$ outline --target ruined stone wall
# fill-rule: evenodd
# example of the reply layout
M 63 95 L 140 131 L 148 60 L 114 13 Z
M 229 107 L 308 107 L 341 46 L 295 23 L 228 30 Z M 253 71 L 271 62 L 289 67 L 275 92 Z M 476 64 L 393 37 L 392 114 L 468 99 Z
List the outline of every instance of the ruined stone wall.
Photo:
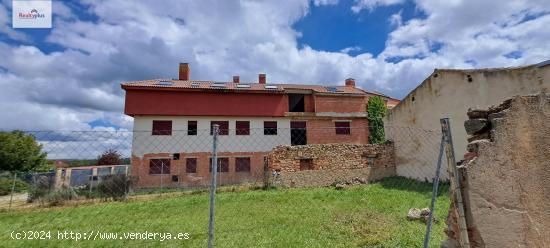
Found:
M 278 146 L 268 155 L 270 171 L 277 171 L 276 175 L 274 179 L 274 183 L 281 186 L 294 187 L 323 186 L 327 186 L 333 183 L 353 180 L 354 178 L 366 183 L 366 182 L 380 179 L 384 177 L 395 175 L 395 169 L 394 148 L 392 143 L 378 145 L 368 144 L 316 144 L 301 146 Z
M 460 168 L 462 172 L 462 193 L 465 203 L 466 220 L 469 234 L 471 247 L 547 247 L 550 243 L 550 95 L 541 94 L 528 96 L 515 97 L 487 110 L 468 110 L 469 119 L 465 121 L 466 130 L 469 135 L 467 150 Z M 458 240 L 457 210 L 454 205 L 454 196 L 447 221 L 448 227 L 447 234 L 450 240 L 446 244 L 450 246 Z

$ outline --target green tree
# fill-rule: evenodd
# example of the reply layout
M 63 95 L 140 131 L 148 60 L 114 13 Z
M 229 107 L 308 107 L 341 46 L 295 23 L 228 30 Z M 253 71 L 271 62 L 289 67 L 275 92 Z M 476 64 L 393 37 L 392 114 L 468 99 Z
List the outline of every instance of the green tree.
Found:
M 121 155 L 116 150 L 112 149 L 109 149 L 106 151 L 98 157 L 97 162 L 98 165 L 120 165 L 121 163 Z
M 20 131 L 15 131 L 11 132 L 0 132 L 0 170 L 5 171 L 22 171 L 20 172 L 34 171 L 43 168 L 48 165 L 46 159 L 47 154 L 42 151 L 42 145 L 38 144 L 34 136 L 26 134 Z
M 372 144 L 379 144 L 384 142 L 385 138 L 383 118 L 385 117 L 387 109 L 386 105 L 383 99 L 377 96 L 373 96 L 368 99 L 368 103 L 367 107 L 369 127 L 369 142 Z

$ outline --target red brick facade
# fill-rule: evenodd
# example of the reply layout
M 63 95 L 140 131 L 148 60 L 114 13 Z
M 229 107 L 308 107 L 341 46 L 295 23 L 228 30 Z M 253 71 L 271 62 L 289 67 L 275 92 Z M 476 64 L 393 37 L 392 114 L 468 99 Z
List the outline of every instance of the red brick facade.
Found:
M 309 94 L 304 96 L 304 106 L 305 112 L 315 112 L 315 105 L 314 96 L 311 94 Z
M 330 112 L 341 113 L 366 112 L 366 101 L 367 97 L 365 93 L 365 95 L 353 96 L 349 96 L 345 95 L 335 96 L 315 95 L 315 112 Z
M 368 121 L 365 119 L 343 119 L 329 119 L 307 120 L 307 134 L 308 144 L 321 144 L 340 143 L 363 144 L 368 144 L 368 137 L 369 133 L 368 128 Z M 350 135 L 342 134 L 336 134 L 334 121 L 350 121 Z
M 172 159 L 172 154 L 163 153 L 159 154 L 147 154 L 141 159 L 137 157 L 132 157 L 132 163 L 131 176 L 137 179 L 137 187 L 140 188 L 162 187 L 166 188 L 181 187 L 200 187 L 210 185 L 211 176 L 210 167 L 211 152 L 203 152 L 201 153 L 181 153 L 179 160 Z M 248 182 L 253 184 L 260 183 L 264 174 L 264 157 L 268 154 L 265 152 L 238 152 L 228 153 L 218 153 L 219 158 L 229 158 L 229 172 L 218 172 L 218 183 L 222 185 L 242 183 Z M 153 175 L 149 174 L 149 163 L 150 159 L 160 159 L 171 159 L 170 169 L 170 173 L 162 175 Z M 250 157 L 250 172 L 236 172 L 235 159 L 239 157 Z M 186 158 L 197 158 L 196 173 L 186 173 Z M 172 176 L 179 176 L 177 181 L 172 180 Z

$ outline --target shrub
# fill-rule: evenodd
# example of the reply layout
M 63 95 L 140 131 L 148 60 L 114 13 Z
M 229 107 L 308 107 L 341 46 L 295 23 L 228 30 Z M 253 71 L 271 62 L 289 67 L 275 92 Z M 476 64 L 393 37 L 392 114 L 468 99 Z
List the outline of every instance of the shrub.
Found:
M 13 178 L 0 178 L 0 196 L 12 194 L 11 193 L 14 181 Z M 25 191 L 28 189 L 28 184 L 20 179 L 16 179 L 15 182 L 15 191 L 13 191 L 17 193 Z
M 78 198 L 77 197 L 77 195 L 74 189 L 66 187 L 64 187 L 60 189 L 52 192 L 44 196 L 44 202 L 47 202 L 49 206 L 56 206 L 61 205 L 66 201 L 74 199 Z
M 122 163 L 121 156 L 119 152 L 115 150 L 111 149 L 110 149 L 106 151 L 98 157 L 97 162 L 98 165 L 118 165 Z
M 384 101 L 381 97 L 375 96 L 368 99 L 367 111 L 368 113 L 367 117 L 369 125 L 369 140 L 371 144 L 382 144 L 385 140 L 384 126 L 383 119 L 386 115 L 387 108 Z
M 77 194 L 77 195 L 85 197 L 87 199 L 92 199 L 104 197 L 102 195 L 97 188 L 97 186 L 93 186 L 90 190 L 90 185 L 85 186 L 87 187 L 79 188 L 74 188 Z
M 33 183 L 30 188 L 29 195 L 28 200 L 29 198 L 29 202 L 33 202 L 35 200 L 45 196 L 50 193 L 53 187 L 53 182 L 54 184 L 53 178 L 50 177 L 45 175 L 39 175 L 34 178 Z
M 118 174 L 114 175 L 109 175 L 103 176 L 101 182 L 97 186 L 97 190 L 100 196 L 104 198 L 112 198 L 115 200 L 124 200 L 130 188 L 133 184 L 133 180 L 126 175 L 122 174 Z

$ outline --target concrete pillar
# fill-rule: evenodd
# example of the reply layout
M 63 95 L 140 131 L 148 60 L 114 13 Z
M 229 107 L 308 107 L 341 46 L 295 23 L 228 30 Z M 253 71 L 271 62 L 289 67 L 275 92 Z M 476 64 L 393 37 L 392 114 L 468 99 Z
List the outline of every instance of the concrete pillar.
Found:
M 62 186 L 68 187 L 70 186 L 70 182 L 72 170 L 72 168 L 65 168 L 65 175 Z
M 55 189 L 59 189 L 63 184 L 64 179 L 63 174 L 63 169 L 65 168 L 57 168 L 56 170 L 54 186 Z

